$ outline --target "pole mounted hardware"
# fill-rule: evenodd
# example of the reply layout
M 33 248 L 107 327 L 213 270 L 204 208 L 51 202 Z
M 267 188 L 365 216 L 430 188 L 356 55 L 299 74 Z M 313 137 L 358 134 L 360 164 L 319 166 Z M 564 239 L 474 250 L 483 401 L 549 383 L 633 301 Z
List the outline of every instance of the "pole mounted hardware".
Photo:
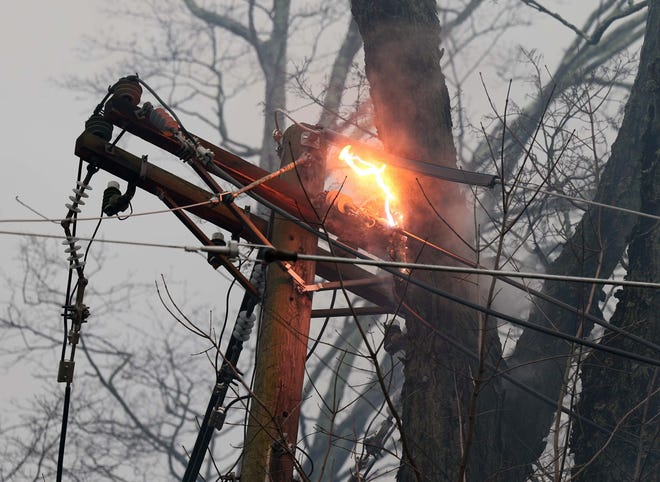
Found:
M 126 193 L 122 194 L 119 188 L 119 183 L 115 181 L 109 181 L 107 187 L 104 191 L 103 195 L 102 208 L 103 212 L 108 216 L 112 216 L 124 211 L 129 208 L 130 203 L 136 191 L 136 185 L 129 182 Z

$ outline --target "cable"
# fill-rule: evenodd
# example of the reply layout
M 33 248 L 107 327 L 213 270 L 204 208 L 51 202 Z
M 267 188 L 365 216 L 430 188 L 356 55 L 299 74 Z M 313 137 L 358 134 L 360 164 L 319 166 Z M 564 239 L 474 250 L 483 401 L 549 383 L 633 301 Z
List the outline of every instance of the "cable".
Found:
M 660 289 L 660 283 L 629 280 L 613 280 L 526 272 L 508 271 L 440 265 L 387 261 L 379 259 L 349 258 L 315 255 L 309 255 L 273 249 L 266 245 L 246 243 L 238 243 L 234 246 L 241 247 L 262 248 L 266 249 L 264 259 L 268 261 L 281 260 L 309 260 L 341 264 L 365 265 L 378 267 L 382 269 L 388 268 L 424 270 L 470 274 L 480 274 L 497 277 L 502 276 L 583 283 L 644 288 Z M 229 254 L 232 247 L 214 246 L 193 246 L 121 240 L 100 239 L 95 241 L 102 243 L 184 250 L 188 252 L 214 252 Z M 58 239 L 67 239 L 63 236 L 29 232 L 20 232 L 0 230 L 0 235 L 11 235 Z M 80 241 L 91 241 L 95 238 L 76 237 Z M 408 276 L 398 272 L 397 276 Z M 98 220 L 107 218 L 93 218 Z
M 63 463 L 65 447 L 68 422 L 68 417 L 70 401 L 71 387 L 70 383 L 67 383 L 65 390 L 64 404 L 61 425 L 60 438 L 58 454 L 56 481 L 61 482 L 63 473 Z
M 98 221 L 99 219 L 110 220 L 114 219 L 123 220 L 129 218 L 174 212 L 209 204 L 213 206 L 217 205 L 221 202 L 216 196 L 207 201 L 195 203 L 168 209 L 157 210 L 138 213 L 132 213 L 127 216 L 116 215 L 110 216 L 76 218 L 76 221 Z M 0 224 L 9 223 L 40 223 L 44 222 L 55 223 L 61 223 L 68 220 L 65 218 L 47 218 L 22 202 L 18 201 L 22 204 L 37 214 L 43 217 L 43 219 L 0 219 Z
M 442 265 L 437 265 L 403 262 L 388 261 L 377 259 L 367 259 L 347 258 L 331 256 L 311 255 L 285 251 L 271 250 L 266 252 L 265 261 L 280 260 L 305 260 L 327 262 L 341 264 L 366 265 L 382 268 L 394 268 L 449 272 L 468 274 L 479 274 L 493 276 L 502 276 L 559 281 L 620 286 L 625 286 L 660 289 L 660 283 L 625 280 L 610 280 L 599 278 L 582 277 L 525 272 L 498 270 Z M 200 250 L 213 250 L 212 247 L 204 247 Z
M 660 220 L 660 215 L 655 215 L 653 214 L 608 204 L 567 195 L 559 192 L 542 189 L 539 185 L 532 183 L 522 184 L 518 183 L 514 185 L 506 185 L 506 187 L 513 188 L 518 188 L 522 190 L 532 191 L 569 200 L 585 204 L 612 210 L 656 220 Z
M 305 359 L 307 361 L 310 359 L 316 348 L 320 342 L 323 335 L 328 325 L 331 316 L 327 316 L 324 321 L 319 332 L 317 337 L 312 346 L 308 352 Z M 330 309 L 333 309 L 336 299 L 338 290 L 333 290 L 330 305 Z
M 476 303 L 430 285 L 420 280 L 408 275 L 404 275 L 390 268 L 382 268 L 414 285 L 415 285 L 432 293 L 483 313 L 538 332 L 597 350 L 606 352 L 643 363 L 656 366 L 660 366 L 660 360 L 640 355 L 620 349 L 604 345 L 548 328 L 544 326 L 514 317 L 480 305 Z

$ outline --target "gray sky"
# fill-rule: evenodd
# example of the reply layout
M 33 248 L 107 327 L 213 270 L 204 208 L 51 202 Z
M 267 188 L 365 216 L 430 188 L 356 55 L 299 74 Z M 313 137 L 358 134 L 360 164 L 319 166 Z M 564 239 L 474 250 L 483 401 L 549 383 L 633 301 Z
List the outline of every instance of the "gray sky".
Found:
M 23 0 L 12 3 L 0 17 L 0 58 L 2 62 L 2 87 L 0 101 L 3 109 L 1 134 L 4 146 L 1 154 L 3 170 L 0 180 L 0 220 L 35 218 L 33 214 L 15 200 L 16 196 L 46 216 L 58 218 L 66 214 L 65 204 L 74 186 L 78 160 L 73 154 L 75 141 L 83 129 L 85 121 L 101 98 L 86 93 L 78 94 L 56 84 L 68 75 L 84 77 L 98 73 L 101 63 L 81 61 L 85 36 L 99 32 L 107 23 L 102 8 L 108 8 L 108 2 L 79 0 L 54 1 L 44 0 Z M 187 293 L 191 299 L 203 304 L 208 293 L 203 286 L 213 286 L 218 293 L 219 274 L 212 271 L 200 256 L 180 252 L 146 251 L 142 248 L 114 247 L 106 250 L 106 254 L 115 259 L 114 267 L 108 266 L 89 282 L 107 285 L 124 279 L 128 275 L 151 284 L 162 272 L 181 281 L 193 277 L 201 283 L 200 291 L 207 295 Z M 193 244 L 192 238 L 172 215 L 163 214 L 146 218 L 103 224 L 100 236 L 110 239 L 139 239 L 146 241 Z M 11 367 L 9 371 L 0 369 L 0 407 L 12 400 L 21 400 L 39 387 L 25 377 L 36 373 L 32 366 L 28 369 L 24 365 Z M 16 257 L 17 237 L 0 235 L 0 272 L 4 276 L 16 277 L 19 272 Z M 0 231 L 23 231 L 63 235 L 60 225 L 45 223 L 19 224 L 0 223 Z M 84 216 L 97 216 L 100 197 L 109 177 L 100 172 L 93 180 L 92 201 L 82 210 Z M 164 209 L 164 205 L 150 195 L 137 193 L 134 204 L 136 212 Z M 60 289 L 64 290 L 67 274 L 65 256 L 62 247 L 62 272 Z M 93 223 L 88 223 L 79 229 L 82 236 L 91 234 Z M 57 360 L 52 359 L 52 374 L 45 374 L 55 384 Z M 37 322 L 61 323 L 56 312 L 51 318 Z M 3 310 L 9 293 L 1 292 L 0 302 Z M 93 316 L 85 329 L 93 329 Z
M 83 70 L 87 67 L 78 60 L 75 49 L 80 47 L 81 35 L 91 33 L 102 20 L 98 10 L 99 1 L 74 0 L 59 2 L 40 0 L 24 0 L 6 5 L 0 20 L 0 58 L 2 62 L 2 88 L 0 92 L 0 102 L 2 106 L 1 131 L 4 148 L 1 155 L 3 170 L 0 179 L 0 219 L 34 217 L 31 213 L 15 201 L 16 196 L 48 215 L 62 216 L 64 212 L 65 191 L 72 189 L 76 166 L 73 150 L 74 141 L 81 129 L 85 102 L 76 99 L 74 94 L 56 85 L 53 80 L 67 73 Z M 0 390 L 0 404 L 4 405 L 11 399 L 19 399 L 34 386 L 24 381 L 24 367 L 13 367 L 9 374 L 0 372 L 0 383 L 7 389 Z M 10 275 L 16 272 L 16 249 L 18 238 L 0 235 L 1 262 L 2 275 Z M 0 229 L 10 231 L 26 231 L 58 233 L 55 225 L 3 224 Z M 8 293 L 2 293 L 3 309 Z

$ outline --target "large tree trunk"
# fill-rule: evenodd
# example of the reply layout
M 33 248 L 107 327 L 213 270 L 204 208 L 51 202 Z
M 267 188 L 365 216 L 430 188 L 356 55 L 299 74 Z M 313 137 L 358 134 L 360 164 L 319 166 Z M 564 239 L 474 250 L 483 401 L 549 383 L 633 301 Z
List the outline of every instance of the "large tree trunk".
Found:
M 388 151 L 403 156 L 455 168 L 456 156 L 453 142 L 449 97 L 440 65 L 440 28 L 434 0 L 381 0 L 352 0 L 352 12 L 364 41 L 366 74 L 369 81 L 379 137 Z M 456 480 L 467 429 L 473 376 L 477 375 L 477 366 L 443 337 L 449 337 L 476 352 L 478 332 L 477 314 L 414 286 L 401 283 L 395 293 L 410 314 L 406 317 L 407 343 L 401 436 L 404 454 L 398 477 L 400 481 L 420 480 L 429 481 Z M 471 216 L 456 185 L 426 178 L 420 180 L 429 201 L 425 198 L 414 177 L 396 173 L 400 182 L 398 191 L 399 205 L 404 215 L 403 227 L 419 236 L 468 256 L 473 255 L 450 229 L 437 218 L 429 204 L 446 216 L 453 227 L 465 237 L 469 230 Z M 476 456 L 469 458 L 471 480 L 485 480 L 485 476 L 495 470 L 492 456 L 496 451 L 487 452 L 484 447 L 495 444 L 494 417 L 487 419 L 485 415 L 479 418 L 472 448 Z M 435 287 L 472 299 L 476 296 L 473 285 L 462 278 L 452 275 L 415 272 L 411 275 Z M 424 262 L 437 262 L 437 252 L 411 243 L 407 258 Z M 489 330 L 485 345 L 496 359 L 501 349 L 493 330 Z M 494 407 L 496 383 L 490 383 L 478 399 Z
M 655 139 L 659 135 L 655 110 L 647 107 L 650 99 L 657 95 L 658 23 L 656 18 L 647 31 L 640 67 L 611 156 L 603 173 L 595 200 L 631 209 L 639 209 L 639 186 L 642 161 L 649 154 L 641 136 L 655 127 Z M 608 277 L 620 260 L 627 244 L 626 236 L 635 224 L 635 217 L 611 210 L 592 207 L 587 210 L 573 236 L 566 242 L 560 255 L 551 265 L 549 272 L 555 274 Z M 510 476 L 512 480 L 524 480 L 530 466 L 540 455 L 545 445 L 545 440 L 556 409 L 505 381 L 506 393 L 505 421 L 503 428 L 505 436 L 507 464 L 520 473 Z M 561 340 L 526 329 L 519 341 L 513 355 L 508 361 L 512 377 L 557 401 L 561 396 L 567 357 L 573 353 L 573 347 Z M 577 333 L 584 321 L 582 317 L 570 313 L 548 303 L 538 303 L 530 316 L 530 321 L 572 334 Z M 598 315 L 598 289 L 594 298 L 588 285 L 578 287 L 568 283 L 546 282 L 543 291 L 573 306 Z M 580 332 L 587 335 L 591 327 L 585 322 Z
M 660 377 L 657 368 L 593 351 L 584 362 L 582 376 L 582 391 L 577 409 L 581 414 L 590 418 L 600 425 L 616 432 L 613 437 L 584 424 L 576 423 L 572 439 L 572 447 L 575 453 L 574 479 L 581 481 L 597 481 L 650 480 L 660 473 Z M 640 61 L 640 68 L 626 113 L 644 120 L 643 126 L 630 141 L 638 143 L 641 150 L 641 210 L 653 214 L 660 213 L 660 85 L 660 0 L 650 2 L 646 37 Z M 626 289 L 618 294 L 619 301 L 611 323 L 660 345 L 660 291 L 651 289 Z M 628 279 L 655 282 L 660 278 L 660 226 L 656 220 L 640 217 L 634 229 L 629 247 Z M 658 353 L 609 332 L 601 343 L 654 357 Z

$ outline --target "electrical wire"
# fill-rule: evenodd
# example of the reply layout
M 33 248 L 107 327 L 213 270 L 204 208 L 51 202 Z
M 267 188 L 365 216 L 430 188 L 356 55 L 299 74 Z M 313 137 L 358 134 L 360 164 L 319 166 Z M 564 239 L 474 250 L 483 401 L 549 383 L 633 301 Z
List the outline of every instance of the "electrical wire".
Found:
M 582 277 L 526 272 L 500 270 L 442 265 L 388 261 L 377 259 L 367 259 L 347 258 L 331 256 L 312 255 L 296 253 L 296 259 L 305 260 L 358 265 L 373 266 L 383 268 L 387 267 L 392 268 L 450 272 L 466 274 L 476 274 L 494 276 L 504 276 L 556 281 L 635 287 L 660 289 L 660 283 L 629 280 L 610 280 L 599 278 Z M 292 254 L 287 252 L 284 256 Z M 277 259 L 276 253 L 273 259 Z
M 123 216 L 119 214 L 111 216 L 91 217 L 81 217 L 76 219 L 76 222 L 85 221 L 97 221 L 101 219 L 108 220 L 116 219 L 121 221 L 129 218 L 154 215 L 179 211 L 210 204 L 212 206 L 219 205 L 220 201 L 216 196 L 206 201 L 166 209 L 156 210 L 137 213 L 132 213 L 126 216 Z M 21 201 L 18 201 L 23 205 L 43 218 L 41 219 L 0 219 L 0 224 L 19 223 L 41 223 L 46 222 L 58 224 L 68 220 L 65 218 L 48 218 L 39 213 Z
M 644 288 L 660 289 L 660 283 L 631 280 L 611 280 L 599 278 L 582 277 L 525 272 L 497 270 L 454 266 L 388 261 L 375 258 L 348 258 L 332 256 L 311 255 L 278 251 L 264 244 L 238 243 L 238 247 L 262 248 L 267 249 L 273 261 L 281 256 L 285 259 L 294 254 L 298 260 L 309 260 L 341 264 L 363 265 L 377 267 L 393 273 L 385 268 L 452 272 L 466 274 L 478 274 L 492 276 L 503 276 L 558 281 Z M 154 248 L 177 249 L 189 252 L 221 252 L 227 254 L 229 248 L 218 246 L 194 246 L 122 240 L 100 239 L 96 242 Z M 0 230 L 0 235 L 10 235 L 56 239 L 66 239 L 64 236 L 30 232 L 21 232 Z M 76 237 L 81 241 L 92 241 L 94 238 Z M 406 273 L 397 273 L 398 277 L 407 277 Z
M 305 360 L 308 361 L 311 357 L 319 344 L 324 333 L 328 325 L 331 316 L 327 316 L 324 321 L 314 342 L 312 346 L 309 350 L 306 356 Z M 338 290 L 333 290 L 330 305 L 330 309 L 333 309 L 336 301 L 337 295 Z
M 527 183 L 525 184 L 519 183 L 512 185 L 506 185 L 506 187 L 541 193 L 547 195 L 569 200 L 580 203 L 585 204 L 629 214 L 656 220 L 660 220 L 660 215 L 658 215 L 608 204 L 573 196 L 567 195 L 559 192 L 542 189 L 539 185 L 532 183 Z
M 196 146 L 200 145 L 199 144 L 198 140 L 188 132 L 174 110 L 163 100 L 160 97 L 150 85 L 145 81 L 139 77 L 136 72 L 135 76 L 136 80 L 148 90 L 154 97 L 169 113 L 174 118 L 183 134 Z
M 406 281 L 441 297 L 450 300 L 479 312 L 507 321 L 515 325 L 531 329 L 535 331 L 573 343 L 585 346 L 594 349 L 654 366 L 660 366 L 660 360 L 648 357 L 632 352 L 594 342 L 572 335 L 565 333 L 500 312 L 435 287 L 416 278 L 408 275 L 404 275 L 391 268 L 384 267 L 383 269 Z

